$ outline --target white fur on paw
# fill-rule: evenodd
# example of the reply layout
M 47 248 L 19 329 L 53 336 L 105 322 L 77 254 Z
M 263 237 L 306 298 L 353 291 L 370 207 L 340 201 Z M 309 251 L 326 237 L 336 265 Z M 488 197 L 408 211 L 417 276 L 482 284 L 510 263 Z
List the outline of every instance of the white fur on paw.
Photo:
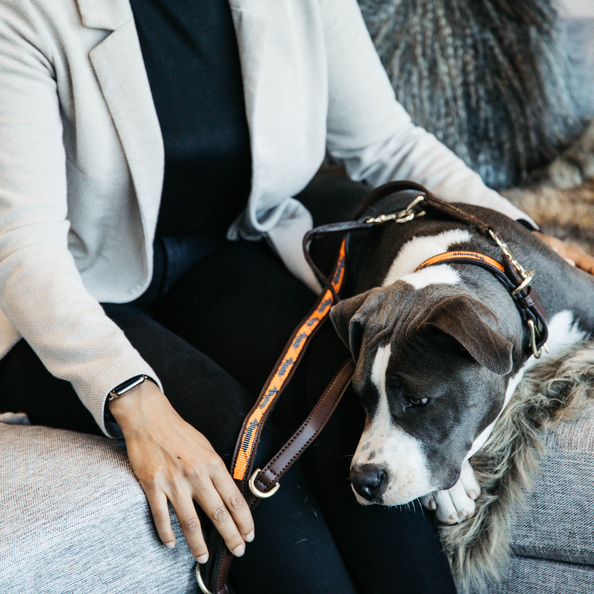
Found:
M 462 466 L 461 473 L 459 480 L 451 489 L 443 491 L 437 491 L 421 498 L 421 502 L 427 509 L 436 510 L 436 518 L 442 523 L 450 525 L 459 523 L 472 516 L 476 508 L 475 500 L 480 493 L 480 488 L 469 462 L 465 461 Z
M 434 495 L 438 492 L 434 492 L 420 498 L 420 500 L 422 504 L 426 509 L 431 510 L 436 510 L 437 506 Z
M 468 497 L 472 499 L 473 501 L 477 499 L 480 494 L 481 490 L 480 486 L 476 478 L 470 462 L 466 459 L 463 463 L 459 480 L 462 484 Z

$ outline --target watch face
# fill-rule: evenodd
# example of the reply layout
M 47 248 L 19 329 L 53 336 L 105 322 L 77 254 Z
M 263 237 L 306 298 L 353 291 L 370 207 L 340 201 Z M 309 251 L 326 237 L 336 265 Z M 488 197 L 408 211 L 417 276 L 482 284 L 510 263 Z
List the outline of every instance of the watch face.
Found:
M 112 394 L 116 397 L 122 396 L 123 394 L 142 383 L 145 381 L 145 375 L 138 375 L 122 383 L 112 390 Z

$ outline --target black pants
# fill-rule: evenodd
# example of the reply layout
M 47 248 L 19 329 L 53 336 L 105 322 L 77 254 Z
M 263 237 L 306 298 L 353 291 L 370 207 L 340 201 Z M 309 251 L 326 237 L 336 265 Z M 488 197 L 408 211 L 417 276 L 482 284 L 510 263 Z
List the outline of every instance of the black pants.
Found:
M 149 303 L 103 306 L 159 376 L 169 399 L 180 415 L 204 433 L 225 461 L 230 461 L 240 426 L 291 332 L 315 301 L 312 293 L 291 275 L 265 243 L 224 243 L 199 260 L 176 281 L 166 295 Z M 447 561 L 438 540 L 432 518 L 417 504 L 405 508 L 365 507 L 356 503 L 348 482 L 348 467 L 363 427 L 363 413 L 355 396 L 348 391 L 330 422 L 299 463 L 286 476 L 278 493 L 255 509 L 256 538 L 243 557 L 234 561 L 230 579 L 238 593 L 313 594 L 344 593 L 437 594 L 455 592 Z M 33 423 L 91 433 L 100 431 L 68 383 L 51 377 L 26 343 L 21 340 L 0 363 L 0 410 L 25 411 Z M 317 335 L 295 377 L 278 406 L 258 454 L 264 462 L 303 419 L 335 371 L 349 354 L 328 323 Z M 333 194 L 322 204 L 345 217 L 362 189 L 339 181 L 309 189 L 303 197 L 319 222 L 328 217 L 316 206 L 325 193 Z M 336 205 L 336 190 L 346 201 Z

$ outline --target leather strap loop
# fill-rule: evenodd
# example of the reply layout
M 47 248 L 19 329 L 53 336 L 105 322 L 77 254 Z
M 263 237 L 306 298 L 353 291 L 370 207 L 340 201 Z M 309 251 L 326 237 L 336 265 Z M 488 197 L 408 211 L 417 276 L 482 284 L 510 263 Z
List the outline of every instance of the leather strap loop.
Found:
M 354 372 L 355 366 L 353 360 L 349 359 L 343 365 L 327 387 L 324 393 L 308 417 L 299 428 L 276 455 L 258 475 L 255 480 L 256 486 L 263 492 L 269 492 L 319 434 L 333 413 L 347 388 Z M 255 507 L 260 500 L 256 500 L 251 507 Z

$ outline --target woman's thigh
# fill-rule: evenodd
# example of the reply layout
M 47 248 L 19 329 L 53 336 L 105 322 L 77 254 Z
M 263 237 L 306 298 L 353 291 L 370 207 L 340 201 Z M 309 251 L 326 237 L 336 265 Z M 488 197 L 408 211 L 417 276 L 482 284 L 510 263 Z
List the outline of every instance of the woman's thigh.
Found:
M 253 399 L 247 390 L 209 358 L 133 306 L 106 304 L 104 308 L 107 314 L 124 332 L 132 344 L 153 368 L 163 384 L 164 391 L 180 415 L 206 435 L 221 455 L 230 455 L 233 451 L 235 437 L 245 415 L 252 405 Z M 0 378 L 2 385 L 0 409 L 26 412 L 32 423 L 89 433 L 101 434 L 92 416 L 79 400 L 70 383 L 53 377 L 45 368 L 29 345 L 22 339 L 0 362 Z

